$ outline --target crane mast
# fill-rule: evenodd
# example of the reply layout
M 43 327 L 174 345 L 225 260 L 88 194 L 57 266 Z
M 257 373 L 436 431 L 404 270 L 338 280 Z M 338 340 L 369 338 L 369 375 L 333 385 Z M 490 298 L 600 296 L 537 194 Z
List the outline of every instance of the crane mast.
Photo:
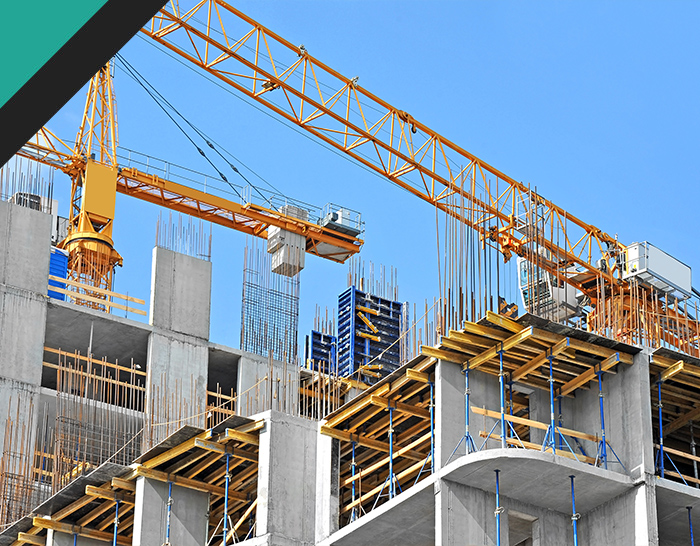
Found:
M 73 152 L 74 156 L 83 159 L 83 165 L 71 174 L 71 199 L 67 237 L 58 245 L 69 252 L 68 267 L 68 278 L 81 284 L 111 291 L 115 266 L 122 265 L 122 258 L 114 248 L 113 229 L 118 168 L 116 159 L 117 131 L 116 108 L 109 63 L 90 80 L 85 109 Z M 101 295 L 96 292 L 89 294 L 101 300 Z M 99 307 L 96 303 L 84 302 L 88 306 Z
M 130 165 L 120 165 L 117 149 L 118 138 L 116 104 L 109 63 L 102 68 L 89 82 L 86 104 L 75 144 L 72 148 L 46 128 L 42 128 L 17 154 L 61 170 L 71 177 L 71 199 L 67 237 L 57 245 L 69 252 L 68 278 L 79 283 L 93 300 L 105 299 L 104 292 L 90 292 L 89 287 L 111 291 L 115 267 L 122 264 L 122 258 L 115 249 L 112 237 L 117 193 L 121 193 L 257 237 L 267 238 L 270 228 L 303 236 L 307 253 L 341 263 L 359 251 L 364 242 L 358 237 L 361 231 L 360 220 L 346 227 L 333 222 L 334 208 L 329 208 L 327 222 L 317 222 L 296 217 L 284 207 L 280 210 L 248 202 L 241 203 L 142 171 Z M 101 309 L 100 303 L 81 300 L 75 302 Z
M 668 345 L 689 352 L 698 350 L 699 323 L 678 298 L 660 295 L 649 286 L 622 278 L 621 256 L 626 247 L 614 237 L 570 213 L 428 127 L 408 113 L 393 106 L 360 86 L 357 78 L 348 78 L 310 55 L 303 45 L 294 45 L 222 0 L 202 0 L 189 10 L 182 10 L 179 3 L 171 1 L 140 31 L 168 49 L 336 149 L 478 232 L 483 243 L 499 250 L 506 261 L 516 255 L 580 291 L 590 306 L 586 324 L 588 329 L 619 340 L 653 346 Z M 454 204 L 456 196 L 468 203 L 469 215 Z

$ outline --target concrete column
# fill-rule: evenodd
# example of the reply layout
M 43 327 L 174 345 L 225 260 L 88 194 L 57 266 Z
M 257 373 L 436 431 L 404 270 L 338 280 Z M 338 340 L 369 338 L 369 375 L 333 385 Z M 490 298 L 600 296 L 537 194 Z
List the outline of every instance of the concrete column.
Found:
M 442 360 L 437 363 L 435 373 L 435 454 L 436 470 L 444 466 L 457 445 L 465 434 L 465 400 L 464 396 L 465 386 L 465 379 L 459 365 Z M 467 452 L 463 441 L 451 461 Z
M 438 480 L 435 484 L 435 546 L 454 546 L 467 544 L 472 545 L 487 546 L 496 545 L 496 523 L 494 515 L 495 505 L 495 495 L 457 483 L 445 480 Z M 501 545 L 507 546 L 507 513 L 503 513 L 501 520 L 502 528 L 501 539 Z
M 261 415 L 266 421 L 265 427 L 261 430 L 259 450 L 256 536 L 267 535 L 267 545 L 289 545 L 314 544 L 316 530 L 315 521 L 316 499 L 317 443 L 318 427 L 315 422 L 269 410 Z
M 205 339 L 209 338 L 211 286 L 211 263 L 206 261 L 155 246 L 153 253 L 150 310 L 150 324 L 158 328 Z
M 604 384 L 607 388 L 606 397 L 606 433 L 612 445 L 633 479 L 644 479 L 644 474 L 653 475 L 655 470 L 653 443 L 652 416 L 652 399 L 649 366 L 649 350 L 645 350 L 635 355 L 632 366 L 621 364 L 617 366 L 617 374 L 605 377 Z
M 147 366 L 146 403 L 146 433 L 144 447 L 149 447 L 156 444 L 185 424 L 205 428 L 205 417 L 208 365 L 208 347 L 194 338 L 163 331 L 152 333 L 149 338 Z M 180 423 L 172 423 L 179 417 L 195 416 Z
M 0 356 L 2 360 L 0 371 L 0 454 L 4 448 L 3 442 L 7 419 L 16 417 L 18 404 L 20 421 L 16 426 L 26 426 L 32 437 L 35 429 L 38 396 L 41 380 L 47 304 L 47 292 L 50 246 L 51 215 L 5 202 L 0 202 Z M 32 417 L 32 422 L 28 422 L 30 414 L 28 410 L 33 403 L 35 410 Z M 21 446 L 15 446 L 18 452 Z
M 211 283 L 211 263 L 165 249 L 156 247 L 153 252 L 153 260 L 150 321 L 155 331 L 149 336 L 147 368 L 146 415 L 147 433 L 144 438 L 145 449 L 157 443 L 186 423 L 175 423 L 170 426 L 160 426 L 150 429 L 151 424 L 170 422 L 179 416 L 197 415 L 194 419 L 187 420 L 187 424 L 203 427 L 205 423 L 205 411 L 208 370 L 208 344 Z
M 271 409 L 279 411 L 289 411 L 289 408 L 298 406 L 299 400 L 299 392 L 291 389 L 278 389 L 278 385 L 284 385 L 287 381 L 287 375 L 291 369 L 291 365 L 286 365 L 278 361 L 270 363 L 269 359 L 244 351 L 238 363 L 237 388 L 236 392 L 239 393 L 236 410 L 239 415 L 250 416 Z M 262 381 L 266 376 L 270 376 L 270 381 Z M 271 384 L 273 389 L 273 393 L 269 393 Z
M 634 488 L 586 514 L 581 518 L 579 526 L 579 540 L 584 544 L 593 544 L 601 546 L 616 546 L 620 545 L 639 546 L 655 546 L 659 544 L 654 481 L 654 477 L 650 477 Z
M 319 433 L 317 439 L 317 458 L 318 462 L 316 476 L 316 530 L 315 539 L 317 543 L 323 540 L 339 529 L 339 496 L 340 448 L 339 441 Z
M 157 546 L 165 543 L 167 531 L 168 487 L 167 483 L 139 477 L 136 482 L 135 504 L 134 509 L 133 546 Z M 170 525 L 170 543 L 180 546 L 200 546 L 207 543 L 209 499 L 210 494 L 173 485 Z
M 439 361 L 436 367 L 435 378 L 435 447 L 436 469 L 444 466 L 457 446 L 460 446 L 449 461 L 452 462 L 466 453 L 465 441 L 459 442 L 465 435 L 465 376 L 459 365 L 444 361 Z M 469 375 L 470 385 L 470 407 L 484 407 L 491 410 L 500 411 L 499 377 L 476 370 L 471 371 Z M 494 424 L 494 419 L 484 417 L 471 411 L 470 416 L 470 432 L 477 449 L 483 441 L 478 432 L 484 428 L 487 433 Z M 490 439 L 487 448 L 500 447 L 500 441 Z M 496 434 L 501 434 L 497 429 Z

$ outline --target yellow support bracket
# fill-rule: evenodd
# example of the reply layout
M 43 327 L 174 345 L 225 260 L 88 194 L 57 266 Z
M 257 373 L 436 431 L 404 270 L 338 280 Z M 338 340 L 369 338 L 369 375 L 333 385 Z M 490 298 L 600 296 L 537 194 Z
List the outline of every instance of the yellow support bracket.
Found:
M 380 336 L 373 335 L 365 332 L 359 331 L 358 330 L 357 335 L 360 337 L 372 340 L 378 342 L 381 340 Z
M 379 315 L 379 311 L 368 308 L 360 305 L 356 305 L 356 310 L 361 311 L 365 313 L 377 316 Z
M 361 311 L 357 311 L 357 315 L 369 329 L 376 334 L 377 332 L 378 334 L 378 328 L 372 324 L 372 323 Z

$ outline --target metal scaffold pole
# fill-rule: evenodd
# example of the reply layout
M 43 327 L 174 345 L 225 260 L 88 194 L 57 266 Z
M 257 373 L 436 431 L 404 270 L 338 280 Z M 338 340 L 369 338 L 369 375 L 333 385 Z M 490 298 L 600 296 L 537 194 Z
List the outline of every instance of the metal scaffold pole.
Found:
M 435 470 L 434 458 L 435 460 L 435 444 L 434 415 L 435 400 L 434 399 L 434 382 L 429 380 L 430 392 L 430 422 L 431 444 L 430 456 L 431 460 L 431 475 Z
M 546 451 L 547 447 L 552 447 L 552 453 L 556 453 L 555 431 L 556 429 L 554 403 L 554 390 L 553 367 L 553 356 L 550 349 L 550 355 L 548 356 L 549 366 L 549 377 L 548 381 L 549 383 L 550 405 L 550 424 L 546 431 L 543 446 L 543 450 Z
M 121 501 L 120 500 L 116 500 L 115 507 L 114 527 L 113 536 L 113 546 L 117 546 L 117 536 L 119 520 L 119 506 Z
M 501 447 L 506 449 L 507 445 L 505 418 L 505 387 L 504 382 L 503 359 L 503 348 L 498 352 L 499 358 L 499 374 L 500 396 L 500 408 L 501 414 L 500 418 L 501 428 Z
M 395 477 L 393 467 L 394 452 L 393 451 L 393 437 L 394 433 L 393 426 L 393 409 L 389 404 L 389 429 L 388 431 L 389 441 L 389 498 L 392 499 L 395 495 Z
M 694 546 L 694 542 L 693 527 L 691 514 L 692 508 L 692 506 L 687 506 L 689 527 L 690 537 L 690 546 Z
M 573 540 L 574 546 L 578 546 L 577 526 L 577 522 L 580 517 L 580 515 L 576 512 L 575 501 L 574 482 L 575 476 L 571 474 L 570 478 L 571 482 L 571 489 L 572 511 L 572 518 L 571 516 L 573 527 Z
M 466 455 L 477 451 L 475 443 L 470 433 L 470 394 L 471 396 L 469 373 L 470 371 L 469 362 L 467 362 L 464 369 L 465 381 L 465 392 L 464 390 L 465 403 L 464 407 L 465 411 L 465 432 L 448 458 L 445 464 L 449 463 L 463 442 L 465 443 Z
M 172 483 L 170 480 L 168 483 L 168 498 L 167 505 L 166 528 L 166 537 L 165 541 L 164 546 L 170 546 L 170 534 L 171 526 L 172 506 L 173 502 L 172 491 Z
M 355 479 L 356 471 L 355 448 L 356 442 L 352 440 L 351 445 L 352 452 L 351 467 L 351 477 L 353 478 L 352 482 L 351 493 L 351 499 L 353 504 L 353 508 L 351 512 L 350 519 L 351 522 L 357 518 L 357 510 L 354 504 L 356 497 L 356 484 Z
M 665 478 L 664 465 L 664 456 L 663 433 L 662 406 L 663 407 L 661 399 L 661 380 L 657 381 L 658 401 L 658 413 L 659 435 L 659 442 L 658 465 L 659 469 L 661 478 Z
M 690 437 L 690 442 L 691 454 L 695 457 L 697 456 L 696 449 L 696 443 L 694 437 L 693 420 L 689 421 Z M 698 481 L 698 466 L 697 461 L 693 458 L 693 466 L 694 478 Z M 700 488 L 700 484 L 696 481 L 694 485 L 696 488 Z
M 500 487 L 499 478 L 500 470 L 494 470 L 496 477 L 495 486 L 496 484 L 496 507 L 495 511 L 496 525 L 496 541 L 497 546 L 501 546 L 501 513 L 503 512 L 503 508 L 500 504 Z
M 222 545 L 225 545 L 227 542 L 228 536 L 228 512 L 229 496 L 230 474 L 230 454 L 226 452 L 225 489 L 224 494 L 223 535 Z
M 602 375 L 603 373 L 599 365 L 596 374 L 598 378 L 599 402 L 599 406 L 601 425 L 601 439 L 599 443 L 599 458 L 602 460 L 604 468 L 607 469 L 607 460 L 606 437 L 605 429 L 604 408 L 604 402 L 602 386 Z

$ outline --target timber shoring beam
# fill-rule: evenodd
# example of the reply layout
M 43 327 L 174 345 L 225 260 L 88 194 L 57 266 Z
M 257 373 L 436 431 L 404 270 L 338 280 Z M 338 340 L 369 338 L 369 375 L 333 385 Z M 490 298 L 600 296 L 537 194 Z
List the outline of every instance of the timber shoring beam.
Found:
M 33 526 L 45 529 L 49 529 L 66 534 L 73 535 L 73 534 L 102 541 L 113 542 L 114 537 L 113 533 L 100 531 L 86 527 L 59 522 L 51 519 L 39 517 L 33 517 Z M 117 544 L 124 546 L 131 546 L 132 541 L 131 537 L 126 537 L 122 535 L 117 535 L 116 540 Z

